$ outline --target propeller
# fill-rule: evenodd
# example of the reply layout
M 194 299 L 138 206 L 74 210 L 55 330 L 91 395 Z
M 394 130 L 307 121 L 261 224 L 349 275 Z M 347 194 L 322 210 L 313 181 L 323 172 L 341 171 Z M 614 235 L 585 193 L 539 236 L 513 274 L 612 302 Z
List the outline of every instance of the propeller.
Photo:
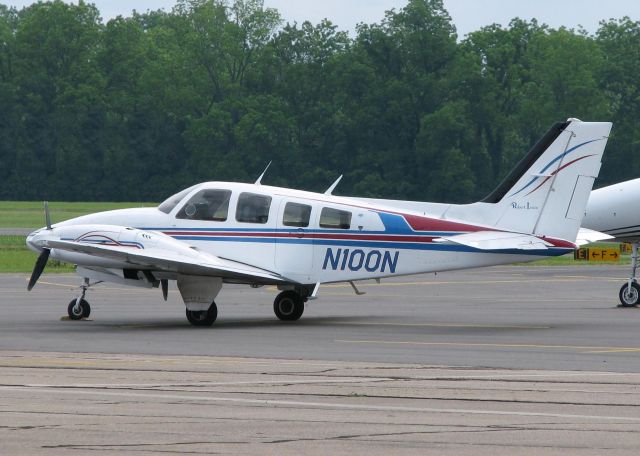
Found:
M 51 249 L 43 248 L 35 263 L 34 268 L 27 287 L 28 291 L 31 291 L 34 286 L 41 275 L 45 267 L 49 257 Z M 52 230 L 48 202 L 44 201 L 44 207 L 46 227 L 47 230 Z
M 43 271 L 45 267 L 50 254 L 50 249 L 44 247 L 42 251 L 38 257 L 36 262 L 30 279 L 27 288 L 29 291 L 32 290 Z

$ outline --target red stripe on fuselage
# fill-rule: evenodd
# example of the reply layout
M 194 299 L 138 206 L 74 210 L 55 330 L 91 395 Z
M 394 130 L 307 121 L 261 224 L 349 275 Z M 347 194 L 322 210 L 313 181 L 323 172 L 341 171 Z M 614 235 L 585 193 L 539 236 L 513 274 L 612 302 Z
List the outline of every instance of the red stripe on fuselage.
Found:
M 406 214 L 401 214 L 414 231 L 436 231 L 459 232 L 493 231 L 497 231 L 496 229 L 492 228 L 466 224 L 444 220 Z
M 277 238 L 335 239 L 344 240 L 362 240 L 408 242 L 430 242 L 439 236 L 382 235 L 378 234 L 344 233 L 329 233 L 325 234 L 321 233 L 307 233 L 309 232 L 300 233 L 295 231 L 287 232 L 210 232 L 166 231 L 163 233 L 172 236 L 190 236 L 213 237 L 254 237 Z

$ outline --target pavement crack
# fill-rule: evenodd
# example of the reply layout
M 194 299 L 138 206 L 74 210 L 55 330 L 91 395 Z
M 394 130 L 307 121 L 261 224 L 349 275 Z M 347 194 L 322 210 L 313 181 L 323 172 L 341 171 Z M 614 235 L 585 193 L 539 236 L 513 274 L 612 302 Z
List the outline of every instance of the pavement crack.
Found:
M 335 372 L 339 372 L 344 369 L 332 368 L 328 368 L 321 370 L 315 370 L 310 372 L 308 371 L 298 371 L 276 372 L 260 372 L 260 375 L 281 375 L 304 376 L 315 376 Z
M 152 443 L 111 444 L 71 444 L 49 445 L 42 445 L 41 448 L 46 449 L 85 449 L 89 450 L 94 449 L 115 449 L 120 448 L 124 449 L 137 448 L 176 446 L 204 445 L 221 444 L 246 444 L 251 443 L 246 441 L 191 441 L 187 442 L 168 442 L 160 443 L 156 442 Z M 158 451 L 154 449 L 153 451 Z
M 0 426 L 0 429 L 17 430 L 24 430 L 45 429 L 51 429 L 64 427 L 61 425 L 57 425 L 51 424 L 53 425 L 36 425 L 28 426 L 30 425 L 20 426 Z
M 265 443 L 274 444 L 311 441 L 340 440 L 361 439 L 380 437 L 394 437 L 416 435 L 447 434 L 454 433 L 477 433 L 522 430 L 524 428 L 507 426 L 503 427 L 497 427 L 483 427 L 480 429 L 474 429 L 454 430 L 448 429 L 428 431 L 410 431 L 400 432 L 380 433 L 358 434 L 350 434 L 318 438 L 308 438 L 286 439 L 268 441 L 262 442 Z
M 559 405 L 582 406 L 630 407 L 637 408 L 638 404 L 601 403 L 595 402 L 553 401 L 519 400 L 515 399 L 475 398 L 445 397 L 413 396 L 380 395 L 368 393 L 359 393 L 351 392 L 343 394 L 337 393 L 321 393 L 283 392 L 243 391 L 234 390 L 218 392 L 220 394 L 241 395 L 270 396 L 280 396 L 285 395 L 289 397 L 295 396 L 300 397 L 339 398 L 358 398 L 381 399 L 404 400 L 422 400 L 451 402 L 488 403 L 522 404 Z M 162 389 L 153 391 L 176 392 L 189 393 L 183 390 Z M 298 386 L 298 384 L 292 384 L 291 386 Z M 278 385 L 281 386 L 288 386 L 290 385 Z

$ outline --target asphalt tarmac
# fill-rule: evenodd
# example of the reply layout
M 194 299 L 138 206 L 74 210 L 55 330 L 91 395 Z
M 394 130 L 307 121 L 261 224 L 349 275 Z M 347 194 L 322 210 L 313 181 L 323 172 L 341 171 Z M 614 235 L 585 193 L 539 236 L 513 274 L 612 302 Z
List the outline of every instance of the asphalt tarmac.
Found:
M 256 289 L 226 285 L 218 297 L 218 319 L 212 328 L 194 328 L 187 322 L 180 296 L 175 288 L 170 290 L 168 302 L 163 302 L 160 291 L 100 284 L 88 291 L 87 298 L 92 307 L 91 321 L 63 321 L 69 301 L 77 295 L 78 278 L 74 275 L 44 275 L 30 293 L 26 291 L 27 275 L 0 275 L 0 349 L 9 350 L 177 355 L 236 356 L 310 360 L 361 361 L 480 367 L 640 372 L 640 308 L 618 308 L 618 290 L 625 280 L 627 268 L 612 266 L 553 267 L 510 266 L 398 278 L 358 284 L 367 295 L 356 296 L 349 285 L 325 285 L 320 288 L 319 299 L 308 302 L 303 318 L 295 323 L 279 322 L 273 314 L 272 303 L 277 291 L 270 287 Z
M 279 322 L 271 312 L 275 289 L 228 286 L 218 296 L 219 319 L 210 329 L 189 326 L 177 290 L 171 290 L 166 304 L 158 291 L 99 284 L 87 293 L 93 310 L 89 321 L 61 320 L 80 280 L 72 275 L 44 275 L 31 293 L 26 291 L 27 275 L 0 275 L 0 454 L 214 454 L 490 454 L 637 455 L 640 451 L 640 308 L 619 309 L 617 295 L 628 269 L 615 266 L 552 267 L 511 266 L 410 277 L 358 284 L 368 294 L 356 297 L 348 285 L 322 286 L 317 300 L 309 303 L 300 322 Z

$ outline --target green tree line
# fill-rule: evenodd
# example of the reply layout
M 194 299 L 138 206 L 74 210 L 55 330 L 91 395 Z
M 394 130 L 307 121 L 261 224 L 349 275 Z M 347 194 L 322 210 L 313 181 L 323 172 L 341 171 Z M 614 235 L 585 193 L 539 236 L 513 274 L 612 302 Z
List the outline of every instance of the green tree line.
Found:
M 640 124 L 640 23 L 627 18 L 603 21 L 595 34 L 514 19 L 506 27 L 491 24 L 460 39 L 441 0 L 409 0 L 404 8 L 388 11 L 379 23 L 360 24 L 351 36 L 326 20 L 319 23 L 285 24 L 277 10 L 264 7 L 262 0 L 179 0 L 171 12 L 155 11 L 103 21 L 96 6 L 81 1 L 76 5 L 55 1 L 37 3 L 19 10 L 0 5 L 0 199 L 113 200 L 157 201 L 193 183 L 210 180 L 254 181 L 269 161 L 274 161 L 263 182 L 267 184 L 322 191 L 343 173 L 339 194 L 436 201 L 471 202 L 487 194 L 552 123 L 570 118 L 614 121 L 614 131 L 608 145 L 599 186 L 640 176 Z

